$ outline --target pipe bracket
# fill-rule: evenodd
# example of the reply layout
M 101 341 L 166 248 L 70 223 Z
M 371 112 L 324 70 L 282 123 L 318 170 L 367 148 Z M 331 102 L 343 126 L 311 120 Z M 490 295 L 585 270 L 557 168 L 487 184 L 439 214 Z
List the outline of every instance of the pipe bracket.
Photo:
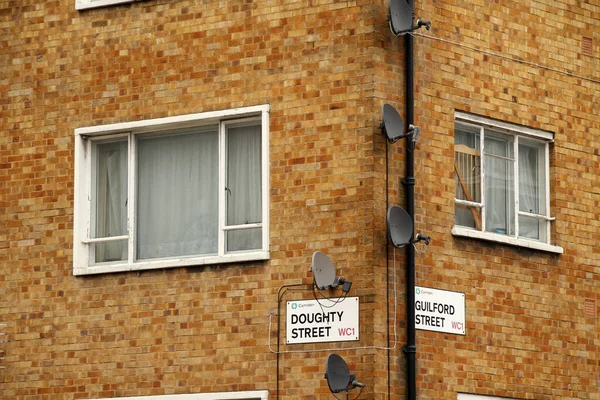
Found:
M 406 354 L 414 354 L 417 352 L 416 347 L 416 345 L 405 345 L 404 347 L 403 345 L 402 351 Z

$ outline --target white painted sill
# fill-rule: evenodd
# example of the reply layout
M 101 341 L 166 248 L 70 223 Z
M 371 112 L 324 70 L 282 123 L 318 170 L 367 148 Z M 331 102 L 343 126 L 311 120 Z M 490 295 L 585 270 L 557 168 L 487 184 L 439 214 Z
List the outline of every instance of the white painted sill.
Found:
M 264 390 L 260 390 L 256 391 L 236 392 L 205 393 L 168 395 L 141 396 L 98 399 L 99 400 L 222 400 L 233 400 L 237 399 L 252 400 L 268 400 L 268 391 Z
M 556 246 L 545 243 L 508 236 L 489 232 L 485 232 L 458 226 L 454 226 L 452 229 L 452 235 L 496 242 L 526 248 L 560 254 L 564 253 L 563 247 Z
M 93 8 L 105 7 L 113 5 L 128 3 L 132 3 L 141 1 L 145 0 L 76 0 L 76 10 L 83 10 Z
M 226 254 L 222 256 L 211 256 L 146 260 L 132 263 L 122 262 L 105 263 L 88 266 L 75 266 L 72 273 L 76 276 L 131 271 L 140 271 L 157 269 L 196 266 L 242 262 L 261 261 L 270 259 L 270 252 L 266 251 L 258 250 L 249 252 Z

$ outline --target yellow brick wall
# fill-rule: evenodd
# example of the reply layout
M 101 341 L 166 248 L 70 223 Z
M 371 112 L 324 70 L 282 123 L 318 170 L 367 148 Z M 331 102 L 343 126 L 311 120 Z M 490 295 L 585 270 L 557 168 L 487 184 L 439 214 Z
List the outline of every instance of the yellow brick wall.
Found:
M 598 52 L 600 6 L 591 2 L 532 2 L 420 1 L 417 15 L 432 21 L 432 31 L 420 30 L 415 37 L 416 59 L 416 122 L 423 128 L 416 163 L 417 228 L 429 232 L 434 239 L 426 254 L 417 256 L 417 284 L 466 293 L 467 335 L 463 337 L 418 331 L 419 399 L 455 399 L 457 392 L 530 399 L 598 398 L 598 336 L 599 330 L 596 318 L 599 258 L 597 248 L 598 228 L 598 151 L 600 120 L 595 110 L 600 99 L 600 76 Z M 551 213 L 557 219 L 552 224 L 552 243 L 565 248 L 562 255 L 533 251 L 452 236 L 454 183 L 452 167 L 453 116 L 456 109 L 504 121 L 553 132 L 555 141 L 550 150 Z M 582 54 L 583 37 L 594 39 L 594 56 Z M 592 310 L 585 312 L 586 298 Z
M 404 204 L 404 141 L 387 146 L 379 129 L 382 103 L 389 102 L 404 115 L 404 39 L 389 34 L 386 1 L 227 1 L 155 0 L 78 12 L 73 0 L 37 1 L 0 1 L 0 297 L 0 318 L 10 342 L 1 344 L 0 397 L 14 399 L 71 399 L 268 389 L 272 399 L 314 399 L 331 399 L 323 374 L 328 348 L 363 347 L 358 350 L 336 350 L 366 386 L 361 399 L 405 398 L 405 366 L 401 348 L 405 341 L 404 252 L 386 253 L 386 204 Z M 416 16 L 432 21 L 432 31 L 416 31 L 415 123 L 423 129 L 415 154 L 416 198 L 415 230 L 433 237 L 430 247 L 416 255 L 418 285 L 466 293 L 467 336 L 417 331 L 418 399 L 455 399 L 458 392 L 532 399 L 598 398 L 598 324 L 584 309 L 586 298 L 596 311 L 598 276 L 598 150 L 600 73 L 597 47 L 599 6 L 591 3 L 446 1 L 417 1 Z M 270 103 L 270 261 L 77 277 L 72 276 L 74 128 L 226 109 Z M 453 118 L 456 109 L 556 133 L 550 165 L 553 243 L 565 248 L 563 256 L 453 237 L 450 232 L 454 221 Z M 284 319 L 279 337 L 282 354 L 276 355 L 277 329 L 278 294 L 284 285 L 311 284 L 310 257 L 318 249 L 330 255 L 339 272 L 354 282 L 350 294 L 361 298 L 361 339 L 359 343 L 285 345 Z M 284 294 L 281 310 L 289 299 L 312 298 L 312 291 L 302 288 Z M 582 36 L 594 38 L 594 56 L 582 55 Z M 397 319 L 392 316 L 394 287 L 398 296 Z
M 1 319 L 7 324 L 6 369 L 0 370 L 2 398 L 59 399 L 255 390 L 267 389 L 275 398 L 277 387 L 277 356 L 268 347 L 269 337 L 274 349 L 277 341 L 276 318 L 270 331 L 270 315 L 278 309 L 278 292 L 282 285 L 312 282 L 308 271 L 312 253 L 318 249 L 330 255 L 341 273 L 355 283 L 351 295 L 361 296 L 362 329 L 360 347 L 385 344 L 386 327 L 374 329 L 376 300 L 386 299 L 374 290 L 375 271 L 386 263 L 382 254 L 374 261 L 374 237 L 383 242 L 382 221 L 373 222 L 375 168 L 373 135 L 379 122 L 373 112 L 373 6 L 357 2 L 255 1 L 150 1 L 78 12 L 73 0 L 0 2 L 2 17 L 0 99 L 2 186 Z M 74 129 L 85 126 L 133 121 L 248 106 L 270 103 L 271 259 L 265 262 L 78 277 L 72 276 Z M 283 346 L 282 351 L 303 351 L 279 355 L 279 398 L 330 396 L 323 375 L 327 351 L 306 352 L 331 345 Z M 374 393 L 387 390 L 387 377 L 372 378 L 374 349 L 343 354 Z M 313 297 L 306 289 L 282 300 Z M 283 325 L 279 340 L 286 341 Z

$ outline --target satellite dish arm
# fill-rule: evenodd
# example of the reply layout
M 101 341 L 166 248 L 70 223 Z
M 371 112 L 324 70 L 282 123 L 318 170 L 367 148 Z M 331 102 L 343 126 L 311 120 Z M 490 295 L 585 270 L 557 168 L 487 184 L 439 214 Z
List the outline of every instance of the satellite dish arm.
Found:
M 354 388 L 357 387 L 363 388 L 366 386 L 362 383 L 357 381 L 358 380 L 353 380 L 351 384 L 353 389 Z
M 420 127 L 410 124 L 409 127 L 409 131 L 393 138 L 388 140 L 390 143 L 394 143 L 403 138 L 407 137 L 411 137 L 411 138 L 413 142 L 417 142 L 418 139 L 420 135 L 421 129 Z M 385 135 L 387 135 L 385 125 L 383 122 L 380 126 L 380 128 L 384 134 Z
M 397 37 L 414 31 L 424 26 L 428 32 L 431 28 L 431 23 L 430 21 L 418 19 L 416 25 L 406 30 L 401 31 L 397 32 L 394 30 L 391 17 L 388 16 L 388 19 L 390 27 L 391 32 Z
M 432 239 L 428 236 L 427 236 L 417 233 L 414 240 L 412 241 L 413 245 L 415 243 L 420 243 L 418 242 L 424 241 L 426 245 L 429 245 L 431 240 Z
M 425 26 L 428 31 L 431 29 L 431 23 L 430 21 L 418 19 L 416 29 L 421 28 L 419 27 Z

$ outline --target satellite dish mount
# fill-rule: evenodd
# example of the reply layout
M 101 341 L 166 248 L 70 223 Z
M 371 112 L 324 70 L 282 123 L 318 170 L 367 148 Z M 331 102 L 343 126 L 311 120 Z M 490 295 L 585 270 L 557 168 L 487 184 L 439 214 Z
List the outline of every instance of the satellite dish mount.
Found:
M 416 23 L 413 27 L 413 11 L 410 5 L 404 0 L 388 0 L 388 10 L 389 12 L 388 19 L 391 31 L 395 36 L 403 35 L 425 26 L 427 30 L 431 30 L 431 22 L 425 20 L 417 19 Z

